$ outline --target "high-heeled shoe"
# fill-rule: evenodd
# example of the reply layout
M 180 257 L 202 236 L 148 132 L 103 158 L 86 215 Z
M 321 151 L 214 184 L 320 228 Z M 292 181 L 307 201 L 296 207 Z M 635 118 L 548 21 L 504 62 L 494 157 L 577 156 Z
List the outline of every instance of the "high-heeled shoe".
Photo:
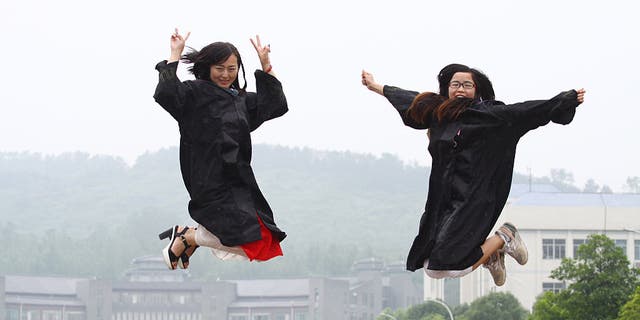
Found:
M 192 255 L 199 246 L 197 245 L 193 246 L 188 244 L 186 240 L 185 235 L 190 227 L 185 227 L 182 231 L 178 232 L 179 227 L 177 225 L 159 234 L 160 241 L 170 237 L 170 241 L 168 245 L 163 249 L 163 257 L 167 265 L 171 270 L 175 270 L 174 264 L 183 269 L 187 268 L 189 263 L 189 259 L 190 255 L 186 253 L 189 248 L 194 247 Z M 174 243 L 179 237 L 182 242 L 184 246 L 182 253 L 176 255 L 171 249 Z

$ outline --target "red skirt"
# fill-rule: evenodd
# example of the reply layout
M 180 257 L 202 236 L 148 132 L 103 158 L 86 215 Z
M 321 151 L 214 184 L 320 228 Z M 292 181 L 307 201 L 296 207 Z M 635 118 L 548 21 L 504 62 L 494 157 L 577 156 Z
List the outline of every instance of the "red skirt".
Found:
M 258 215 L 258 219 L 260 226 L 261 235 L 262 239 L 252 242 L 240 245 L 240 246 L 251 261 L 256 260 L 261 261 L 265 261 L 275 257 L 283 255 L 280 245 L 279 241 L 274 238 L 270 230 L 267 229 L 262 221 Z

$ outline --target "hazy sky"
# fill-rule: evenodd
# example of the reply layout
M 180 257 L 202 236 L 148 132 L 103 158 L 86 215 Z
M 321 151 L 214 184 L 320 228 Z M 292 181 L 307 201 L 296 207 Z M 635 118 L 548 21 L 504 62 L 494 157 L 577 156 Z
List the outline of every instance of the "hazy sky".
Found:
M 247 66 L 249 89 L 255 88 L 252 71 L 260 66 L 249 38 L 256 34 L 272 46 L 272 66 L 283 84 L 291 110 L 283 117 L 266 124 L 253 134 L 254 142 L 373 154 L 392 153 L 409 162 L 430 165 L 425 132 L 404 127 L 396 112 L 384 98 L 365 89 L 359 82 L 362 68 L 373 73 L 378 82 L 419 91 L 437 91 L 436 73 L 447 63 L 463 63 L 482 70 L 492 79 L 498 99 L 507 103 L 549 98 L 564 90 L 582 87 L 587 89 L 586 101 L 579 109 L 573 123 L 565 127 L 552 124 L 529 133 L 519 143 L 515 170 L 524 173 L 530 167 L 534 175 L 548 175 L 551 168 L 563 168 L 572 171 L 580 188 L 589 177 L 620 192 L 628 176 L 640 176 L 639 109 L 635 97 L 640 87 L 639 5 L 634 1 L 371 1 L 153 1 L 53 1 L 13 0 L 0 3 L 0 27 L 4 32 L 0 57 L 3 62 L 1 84 L 0 152 L 29 151 L 49 154 L 76 151 L 119 156 L 131 163 L 144 152 L 177 145 L 179 138 L 176 122 L 151 98 L 158 78 L 153 65 L 169 56 L 169 37 L 174 27 L 193 32 L 187 44 L 199 49 L 212 41 L 230 41 L 238 47 Z M 182 80 L 192 79 L 182 66 L 179 72 Z

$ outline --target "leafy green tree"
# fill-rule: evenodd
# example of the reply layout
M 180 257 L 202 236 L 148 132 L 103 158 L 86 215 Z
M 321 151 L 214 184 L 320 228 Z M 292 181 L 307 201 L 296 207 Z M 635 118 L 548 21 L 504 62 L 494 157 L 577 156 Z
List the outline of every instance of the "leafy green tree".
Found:
M 594 179 L 589 179 L 585 184 L 583 191 L 583 192 L 588 193 L 597 193 L 600 188 L 600 186 L 596 183 Z
M 551 291 L 547 291 L 540 295 L 535 303 L 533 307 L 532 313 L 528 319 L 531 320 L 564 320 L 573 319 L 568 315 L 568 311 L 562 306 L 560 302 L 562 301 L 559 294 L 555 294 L 555 293 Z
M 636 289 L 634 294 L 630 300 L 621 308 L 620 313 L 618 320 L 635 320 L 640 319 L 640 286 L 636 288 Z
M 551 169 L 550 173 L 551 177 L 551 181 L 554 185 L 560 189 L 565 192 L 580 192 L 579 188 L 578 188 L 573 185 L 574 181 L 574 178 L 572 173 L 564 169 Z
M 461 316 L 465 319 L 470 320 L 513 320 L 526 319 L 528 313 L 521 305 L 515 296 L 514 297 L 511 293 L 500 292 L 496 293 L 492 293 L 475 300 L 470 304 L 469 309 Z
M 621 306 L 628 300 L 633 291 L 639 283 L 638 277 L 640 274 L 637 269 L 630 269 L 628 260 L 620 248 L 616 247 L 613 241 L 606 236 L 597 234 L 589 236 L 588 241 L 579 247 L 575 259 L 563 259 L 561 266 L 551 272 L 552 278 L 569 282 L 568 288 L 557 293 L 548 292 L 539 297 L 533 308 L 533 313 L 530 319 L 540 320 L 547 319 L 596 319 L 600 320 L 615 319 Z
M 382 311 L 385 315 L 381 314 L 376 317 L 376 320 L 388 320 L 394 318 L 398 320 L 449 320 L 450 318 L 449 314 L 445 307 L 437 302 L 428 301 L 421 304 L 412 306 L 405 310 L 401 309 L 393 312 L 388 308 Z
M 439 303 L 431 301 L 427 301 L 427 302 L 417 305 L 410 307 L 402 319 L 399 318 L 399 320 L 434 320 L 439 319 L 433 317 L 437 315 L 441 316 L 443 320 L 445 319 L 449 319 L 449 317 L 447 309 Z
M 600 191 L 600 193 L 607 194 L 612 194 L 613 192 L 613 190 L 607 185 L 603 185 Z
M 632 176 L 634 177 L 629 177 L 627 178 L 625 187 L 629 192 L 634 193 L 640 193 L 640 177 L 636 176 Z

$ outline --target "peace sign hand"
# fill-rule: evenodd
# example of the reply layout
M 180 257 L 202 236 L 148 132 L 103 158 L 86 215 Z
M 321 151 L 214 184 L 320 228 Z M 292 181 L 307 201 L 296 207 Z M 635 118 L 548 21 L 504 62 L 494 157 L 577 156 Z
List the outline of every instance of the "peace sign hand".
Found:
M 262 46 L 259 35 L 256 35 L 256 39 L 251 38 L 250 40 L 256 51 L 259 57 L 262 67 L 263 70 L 266 71 L 271 69 L 271 65 L 270 61 L 269 54 L 271 50 L 269 44 L 265 45 L 267 46 Z
M 169 62 L 175 61 L 179 60 L 185 47 L 185 44 L 190 35 L 190 32 L 187 32 L 186 36 L 180 35 L 178 30 L 176 27 L 175 30 L 171 37 L 170 41 L 171 55 Z

